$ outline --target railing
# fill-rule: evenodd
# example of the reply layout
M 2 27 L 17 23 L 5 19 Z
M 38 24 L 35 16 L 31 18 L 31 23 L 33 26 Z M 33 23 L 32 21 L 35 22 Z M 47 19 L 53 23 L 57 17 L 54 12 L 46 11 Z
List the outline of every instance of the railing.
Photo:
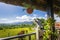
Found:
M 4 38 L 0 38 L 0 40 L 9 40 L 13 39 L 18 38 L 18 40 L 21 40 L 19 39 L 24 40 L 23 38 L 27 36 L 29 37 L 29 40 L 31 40 L 31 35 L 35 35 L 34 37 L 36 38 L 36 33 L 33 33 L 29 34 L 25 34 L 14 36 Z

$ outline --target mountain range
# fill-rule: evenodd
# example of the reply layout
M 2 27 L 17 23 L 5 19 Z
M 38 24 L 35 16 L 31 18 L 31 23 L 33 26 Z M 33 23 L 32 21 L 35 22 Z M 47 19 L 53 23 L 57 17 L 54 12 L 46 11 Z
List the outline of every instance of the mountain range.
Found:
M 8 23 L 0 23 L 1 24 L 32 24 L 34 22 L 30 21 L 32 22 L 20 22 Z

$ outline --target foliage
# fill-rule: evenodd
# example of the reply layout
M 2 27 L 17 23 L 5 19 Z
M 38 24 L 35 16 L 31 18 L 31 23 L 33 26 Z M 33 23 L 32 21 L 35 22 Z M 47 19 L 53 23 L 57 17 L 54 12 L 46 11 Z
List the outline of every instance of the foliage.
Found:
M 46 25 L 44 25 L 44 29 L 45 31 L 43 36 L 43 40 L 48 40 L 51 32 L 49 22 L 48 20 L 50 19 L 46 20 L 45 24 L 46 22 Z
M 43 40 L 49 40 L 51 36 L 51 34 L 54 35 L 55 39 L 57 37 L 56 33 L 57 34 L 56 30 L 54 34 L 51 29 L 55 22 L 56 21 L 51 18 L 48 18 L 45 22 L 46 26 L 45 24 L 44 27 L 45 31 L 43 36 Z

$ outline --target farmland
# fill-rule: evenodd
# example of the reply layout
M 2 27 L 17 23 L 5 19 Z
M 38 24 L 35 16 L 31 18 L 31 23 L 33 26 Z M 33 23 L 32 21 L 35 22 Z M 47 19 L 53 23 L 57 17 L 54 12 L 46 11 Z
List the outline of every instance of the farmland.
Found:
M 3 25 L 0 29 L 0 38 L 2 38 L 12 36 L 18 35 L 19 32 L 24 31 L 25 34 L 31 33 L 36 31 L 32 29 L 34 25 L 27 25 L 23 24 L 25 25 L 10 25 L 10 27 L 8 27 L 9 25 L 6 26 L 6 24 L 3 28 Z M 0 26 L 1 26 L 1 25 L 0 24 Z M 23 26 L 25 27 L 22 27 Z

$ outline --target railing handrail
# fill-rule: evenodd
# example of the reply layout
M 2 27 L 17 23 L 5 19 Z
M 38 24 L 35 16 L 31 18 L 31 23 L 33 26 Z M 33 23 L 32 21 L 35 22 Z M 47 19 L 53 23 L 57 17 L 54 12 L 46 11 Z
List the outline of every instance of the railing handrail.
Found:
M 19 35 L 8 37 L 4 38 L 0 38 L 0 40 L 6 40 L 10 39 L 19 38 L 27 36 L 32 36 L 30 35 L 36 34 L 36 32 L 32 32 L 34 33 L 26 34 Z

